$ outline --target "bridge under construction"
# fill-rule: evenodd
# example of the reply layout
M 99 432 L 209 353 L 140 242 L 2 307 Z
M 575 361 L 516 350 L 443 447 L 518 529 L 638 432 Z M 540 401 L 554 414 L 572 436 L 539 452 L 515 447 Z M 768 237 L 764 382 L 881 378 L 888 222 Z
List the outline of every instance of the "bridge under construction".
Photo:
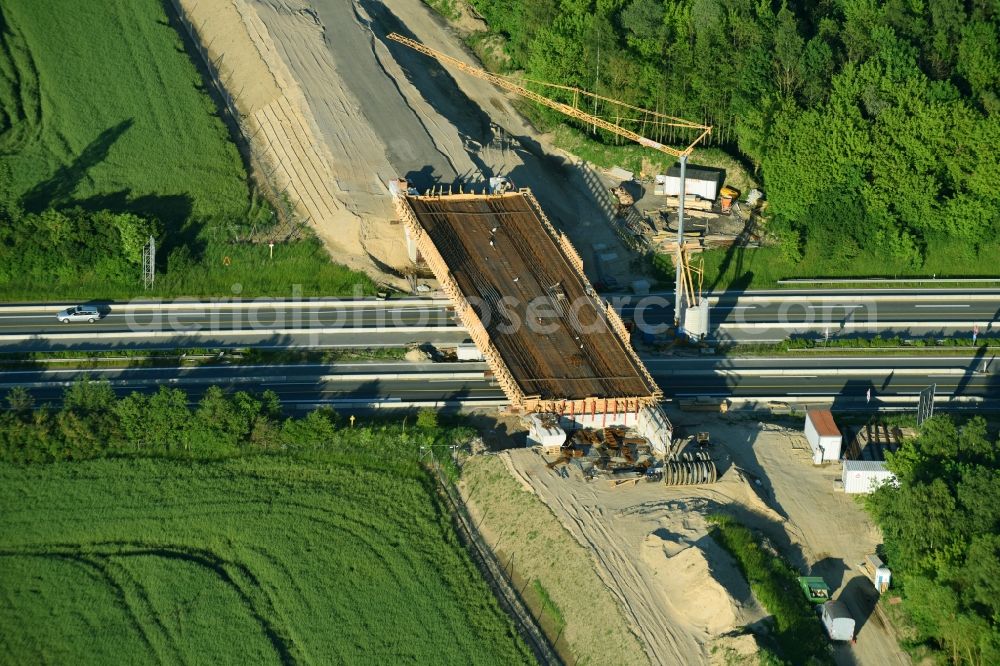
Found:
M 628 331 L 616 311 L 597 295 L 584 273 L 581 258 L 566 236 L 552 226 L 529 189 L 491 194 L 418 194 L 404 181 L 394 181 L 396 207 L 412 243 L 454 303 L 458 316 L 483 354 L 514 409 L 565 414 L 628 413 L 659 402 L 662 393 L 630 345 Z

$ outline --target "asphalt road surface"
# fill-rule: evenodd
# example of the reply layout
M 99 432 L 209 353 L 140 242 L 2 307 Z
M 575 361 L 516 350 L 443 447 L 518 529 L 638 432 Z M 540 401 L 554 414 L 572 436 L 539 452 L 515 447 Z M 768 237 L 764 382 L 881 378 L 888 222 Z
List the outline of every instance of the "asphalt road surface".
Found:
M 37 402 L 59 402 L 66 387 L 73 381 L 84 377 L 108 381 L 117 394 L 125 395 L 135 391 L 152 394 L 162 386 L 184 390 L 192 400 L 197 400 L 209 386 L 219 385 L 228 389 L 255 392 L 274 390 L 285 405 L 332 400 L 374 399 L 386 401 L 434 401 L 463 399 L 504 400 L 503 392 L 484 378 L 485 363 L 445 364 L 396 362 L 392 363 L 362 362 L 355 363 L 248 366 L 244 365 L 217 365 L 189 368 L 174 367 L 88 370 L 40 370 L 4 371 L 0 380 L 0 395 L 16 385 L 27 387 Z
M 58 324 L 55 314 L 67 304 L 0 309 L 0 349 L 7 351 L 55 349 L 146 348 L 175 348 L 179 346 L 347 346 L 359 339 L 381 346 L 422 342 L 450 344 L 466 338 L 442 300 L 415 301 L 373 301 L 347 307 L 331 301 L 317 304 L 251 302 L 237 305 L 204 303 L 174 304 L 162 310 L 111 303 L 96 303 L 105 314 L 97 323 Z M 823 291 L 759 291 L 713 296 L 711 339 L 743 341 L 779 341 L 793 334 L 819 338 L 828 334 L 831 338 L 878 334 L 909 336 L 971 334 L 975 325 L 983 335 L 993 333 L 1000 324 L 1000 290 L 938 290 L 927 292 L 880 290 L 827 290 Z M 640 302 L 636 296 L 609 295 L 625 318 L 661 331 L 673 320 L 671 293 L 659 293 Z M 350 328 L 365 332 L 351 338 Z M 366 329 L 383 329 L 374 333 Z
M 195 401 L 209 385 L 218 384 L 234 390 L 274 390 L 286 404 L 324 400 L 370 399 L 408 401 L 439 400 L 503 400 L 502 391 L 483 374 L 487 366 L 482 363 L 449 363 L 361 362 L 355 363 L 274 365 L 216 365 L 194 368 L 153 368 L 82 370 L 55 370 L 34 368 L 4 372 L 0 381 L 0 393 L 16 385 L 27 386 L 38 401 L 58 401 L 67 384 L 84 376 L 107 380 L 120 395 L 133 391 L 153 392 L 162 385 L 183 389 Z M 668 398 L 713 397 L 830 397 L 864 405 L 870 389 L 875 403 L 888 396 L 914 396 L 933 382 L 939 396 L 974 396 L 993 399 L 1000 395 L 1000 364 L 986 357 L 966 357 L 826 358 L 822 369 L 814 358 L 693 358 L 645 359 L 653 376 Z

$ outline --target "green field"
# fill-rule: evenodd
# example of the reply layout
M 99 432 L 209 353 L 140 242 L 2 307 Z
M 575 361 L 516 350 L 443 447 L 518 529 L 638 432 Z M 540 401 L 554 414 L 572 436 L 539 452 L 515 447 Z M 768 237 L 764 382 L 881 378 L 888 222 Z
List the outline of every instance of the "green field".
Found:
M 175 29 L 168 22 L 163 3 L 152 0 L 107 0 L 100 2 L 10 0 L 3 3 L 4 44 L 0 61 L 0 98 L 7 126 L 0 140 L 0 151 L 13 176 L 13 186 L 28 211 L 72 203 L 101 208 L 124 208 L 157 216 L 177 230 L 194 221 L 215 218 L 236 219 L 248 210 L 249 192 L 241 159 Z
M 356 283 L 368 294 L 374 289 L 370 279 L 331 263 L 320 244 L 314 240 L 276 247 L 274 260 L 269 259 L 267 246 L 232 245 L 233 229 L 271 220 L 271 208 L 252 195 L 242 160 L 163 2 L 156 0 L 105 0 L 101 2 L 8 0 L 0 9 L 0 204 L 12 204 L 28 215 L 75 207 L 133 214 L 156 221 L 159 228 L 158 281 L 155 291 L 145 296 L 232 295 L 232 285 L 240 283 L 244 295 L 291 296 L 292 284 L 302 284 L 305 295 L 351 294 Z M 112 276 L 100 266 L 110 250 L 90 248 L 92 238 L 60 227 L 47 236 L 8 239 L 6 251 L 0 236 L 0 254 L 7 265 L 23 259 L 24 269 L 0 282 L 0 300 L 121 298 L 142 293 L 139 268 L 134 257 L 125 274 Z M 34 253 L 59 254 L 56 270 Z M 76 270 L 58 272 L 58 266 L 72 265 Z M 73 263 L 81 255 L 90 260 Z
M 374 465 L 352 457 L 328 455 L 309 464 L 278 457 L 253 457 L 210 463 L 147 459 L 114 459 L 30 466 L 0 465 L 0 641 L 5 663 L 402 663 L 526 663 L 530 657 L 457 540 L 427 475 L 413 461 Z

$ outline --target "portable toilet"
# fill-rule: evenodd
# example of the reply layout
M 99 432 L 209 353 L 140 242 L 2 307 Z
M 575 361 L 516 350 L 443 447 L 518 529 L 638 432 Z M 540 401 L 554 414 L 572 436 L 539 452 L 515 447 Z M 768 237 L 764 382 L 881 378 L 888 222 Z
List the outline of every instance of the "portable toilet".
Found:
M 855 621 L 848 611 L 846 605 L 840 600 L 826 601 L 822 606 L 822 622 L 831 640 L 836 641 L 850 641 L 854 639 Z
M 881 594 L 885 592 L 889 587 L 891 580 L 891 572 L 889 568 L 885 566 L 881 559 L 875 554 L 870 554 L 865 557 L 864 568 L 877 591 Z

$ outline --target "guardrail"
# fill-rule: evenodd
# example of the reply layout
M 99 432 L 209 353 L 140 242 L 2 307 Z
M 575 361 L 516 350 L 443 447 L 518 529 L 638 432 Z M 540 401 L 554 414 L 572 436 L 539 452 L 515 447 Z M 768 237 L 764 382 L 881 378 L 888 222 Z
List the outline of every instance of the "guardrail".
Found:
M 831 278 L 827 279 L 817 278 L 793 278 L 776 280 L 777 284 L 888 284 L 911 283 L 943 283 L 947 284 L 956 283 L 1000 283 L 1000 277 L 992 278 L 926 278 L 915 277 L 911 278 Z
M 311 307 L 384 309 L 422 307 L 437 308 L 445 308 L 451 305 L 451 301 L 447 299 L 427 299 L 411 298 L 390 300 L 368 299 L 338 299 L 286 300 L 261 298 L 261 299 L 230 301 L 205 301 L 194 299 L 177 299 L 167 302 L 129 302 L 117 303 L 113 302 L 94 304 L 101 308 L 105 308 L 113 312 L 146 311 L 189 309 L 201 306 L 206 312 L 215 309 L 238 309 L 260 307 L 279 309 L 307 308 Z M 74 306 L 79 303 L 49 303 L 36 304 L 0 305 L 0 313 L 11 313 L 49 311 L 54 313 L 59 310 Z
M 418 409 L 422 408 L 437 409 L 457 408 L 462 409 L 484 409 L 506 407 L 510 404 L 506 398 L 500 399 L 462 399 L 427 401 L 403 401 L 399 399 L 356 399 L 345 398 L 341 399 L 317 400 L 282 400 L 282 405 L 286 405 L 302 410 L 309 410 L 324 406 L 330 406 L 363 410 L 402 409 Z
M 394 326 L 384 327 L 292 328 L 280 329 L 232 329 L 184 331 L 101 331 L 104 337 L 111 337 L 119 339 L 156 339 L 177 338 L 271 336 L 350 334 L 375 334 L 396 333 L 423 334 L 460 331 L 460 326 Z M 94 340 L 95 332 L 61 333 L 4 334 L 0 335 L 0 342 L 16 342 L 37 341 L 60 342 L 78 340 Z M 297 345 L 286 345 L 291 348 Z
M 861 412 L 914 411 L 920 396 L 886 396 L 875 399 L 869 404 L 864 398 L 846 399 L 841 396 L 768 396 L 746 397 L 697 396 L 693 395 L 675 399 L 682 411 L 757 411 L 780 412 L 787 410 L 800 410 L 810 408 L 828 408 L 834 411 Z M 1000 400 L 985 398 L 981 396 L 939 396 L 935 396 L 935 409 L 948 411 L 957 410 L 995 411 L 1000 410 Z M 726 410 L 721 409 L 722 404 L 726 404 Z

